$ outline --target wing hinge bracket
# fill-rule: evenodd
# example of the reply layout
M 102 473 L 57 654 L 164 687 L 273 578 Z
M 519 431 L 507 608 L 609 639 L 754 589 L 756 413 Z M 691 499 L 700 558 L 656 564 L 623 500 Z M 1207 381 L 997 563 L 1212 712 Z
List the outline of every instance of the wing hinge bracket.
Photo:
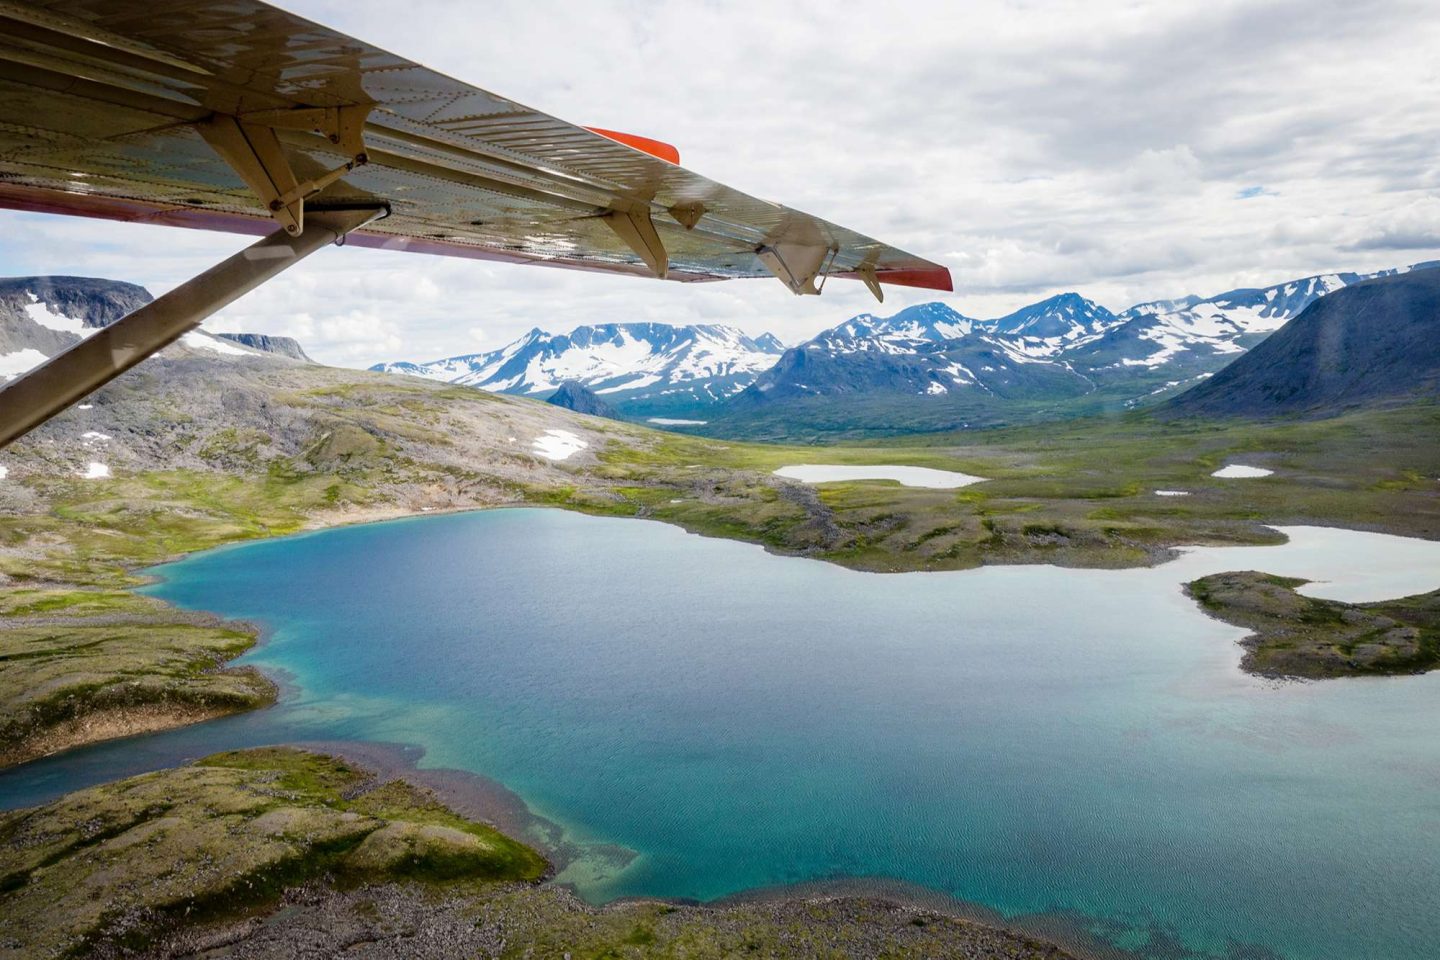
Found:
M 856 272 L 866 287 L 880 304 L 884 302 L 884 294 L 877 273 L 875 265 L 871 263 L 860 264 Z
M 838 248 L 834 246 L 781 242 L 758 247 L 755 252 L 762 264 L 795 295 L 818 295 L 821 290 L 815 286 L 815 281 L 828 261 L 832 261 L 838 253 Z
M 611 229 L 649 268 L 657 279 L 666 279 L 668 272 L 668 255 L 652 219 L 648 205 L 637 204 L 627 209 L 611 209 L 600 216 Z
M 304 232 L 304 202 L 368 161 L 362 133 L 370 104 L 339 107 L 307 107 L 249 112 L 240 116 L 216 113 L 196 125 L 200 134 L 266 206 L 273 218 L 293 237 Z M 276 130 L 298 130 L 319 132 L 349 158 L 346 162 L 319 175 L 301 181 L 294 172 Z

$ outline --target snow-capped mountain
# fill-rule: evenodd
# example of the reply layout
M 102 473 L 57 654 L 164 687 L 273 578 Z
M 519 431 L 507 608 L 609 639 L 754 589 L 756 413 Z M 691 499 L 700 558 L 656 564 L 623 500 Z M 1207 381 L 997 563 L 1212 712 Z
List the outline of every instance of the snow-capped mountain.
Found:
M 404 362 L 377 364 L 372 369 L 427 377 L 497 392 L 541 396 L 554 392 L 566 381 L 577 381 L 623 412 L 634 416 L 701 411 L 744 389 L 783 352 L 783 346 L 772 334 L 751 337 L 734 328 L 717 325 L 674 326 L 656 323 L 626 323 L 578 327 L 566 334 L 554 335 L 537 328 L 502 348 L 489 352 L 453 357 L 420 364 Z
M 974 330 L 976 321 L 958 313 L 946 305 L 938 302 L 931 302 L 907 308 L 888 318 L 881 318 L 869 313 L 859 315 L 838 326 L 822 332 L 810 341 L 835 351 L 845 353 L 857 351 L 891 353 L 911 351 L 918 343 L 951 341 L 963 337 Z
M 1106 308 L 1073 292 L 1060 294 L 1023 308 L 1003 317 L 984 322 L 984 328 L 1001 335 L 1036 340 L 1068 342 L 1100 332 L 1120 320 Z
M 1433 262 L 1371 274 L 1333 273 L 1205 297 L 1194 295 L 1139 304 L 1117 313 L 1074 292 L 1063 293 L 994 319 L 973 319 L 938 301 L 915 305 L 887 317 L 861 313 L 787 351 L 770 335 L 752 338 L 729 327 L 616 324 L 580 328 L 561 336 L 534 330 L 500 350 L 419 364 L 381 364 L 374 369 L 419 375 L 511 393 L 546 396 L 571 379 L 580 382 L 627 416 L 713 420 L 726 433 L 786 436 L 790 428 L 823 422 L 826 429 L 893 432 L 1023 420 L 1115 410 L 1162 400 L 1213 374 L 1266 338 L 1325 294 L 1374 277 L 1440 266 Z

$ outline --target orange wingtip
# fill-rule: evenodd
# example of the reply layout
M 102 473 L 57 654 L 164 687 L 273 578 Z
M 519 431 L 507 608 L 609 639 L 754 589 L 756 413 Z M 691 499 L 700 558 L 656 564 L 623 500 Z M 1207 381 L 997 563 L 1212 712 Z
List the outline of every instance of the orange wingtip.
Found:
M 676 165 L 680 165 L 680 156 L 677 148 L 672 145 L 646 137 L 594 127 L 585 127 L 584 129 L 628 146 Z
M 949 269 L 942 267 L 933 268 L 877 270 L 876 277 L 881 284 L 903 286 L 953 292 L 953 284 Z M 835 274 L 835 276 L 852 279 L 860 279 L 860 274 L 854 270 Z

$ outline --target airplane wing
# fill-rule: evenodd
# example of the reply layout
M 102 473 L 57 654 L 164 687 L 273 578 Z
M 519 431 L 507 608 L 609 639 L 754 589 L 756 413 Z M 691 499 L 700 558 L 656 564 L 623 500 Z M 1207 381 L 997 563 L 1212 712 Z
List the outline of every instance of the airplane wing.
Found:
M 676 148 L 644 137 L 575 126 L 254 0 L 0 0 L 0 207 L 254 234 L 263 239 L 0 388 L 0 448 L 200 324 L 204 318 L 330 242 L 688 281 L 774 276 L 795 294 L 817 294 L 830 278 L 858 278 L 881 300 L 883 283 L 951 290 L 946 268 L 819 218 L 742 193 L 682 168 Z
M 946 268 L 813 216 L 739 192 L 681 167 L 675 148 L 647 139 L 576 126 L 255 0 L 0 0 L 0 207 L 261 234 L 281 225 L 303 232 L 304 208 L 378 201 L 388 205 L 388 216 L 352 233 L 347 242 L 410 251 L 698 281 L 774 275 L 795 293 L 814 293 L 827 277 L 860 278 L 879 296 L 879 283 L 951 290 Z

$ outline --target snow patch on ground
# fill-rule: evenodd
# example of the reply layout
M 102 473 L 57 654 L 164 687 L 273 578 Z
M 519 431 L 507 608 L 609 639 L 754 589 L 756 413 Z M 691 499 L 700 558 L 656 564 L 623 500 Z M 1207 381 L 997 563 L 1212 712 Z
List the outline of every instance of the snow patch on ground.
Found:
M 97 431 L 87 431 L 81 435 L 82 440 L 90 441 L 103 442 L 112 439 L 109 435 L 106 435 Z
M 101 479 L 108 478 L 112 475 L 109 466 L 103 463 L 97 462 L 88 462 L 86 469 L 80 476 L 85 479 Z
M 183 345 L 192 349 L 208 350 L 223 355 L 251 356 L 250 352 L 243 348 L 218 338 L 196 331 L 192 331 L 183 335 L 180 341 Z
M 666 426 L 679 426 L 704 425 L 709 421 L 701 420 L 683 419 L 656 417 L 646 419 L 648 423 Z
M 551 460 L 558 461 L 567 459 L 575 453 L 587 447 L 588 443 L 582 440 L 575 434 L 569 431 L 552 429 L 546 431 L 544 435 L 531 441 L 536 454 Z
M 28 293 L 31 302 L 24 306 L 25 311 L 30 320 L 51 330 L 76 334 L 84 337 L 94 334 L 99 328 L 86 328 L 82 320 L 54 312 L 49 304 L 42 302 L 34 293 Z
M 774 471 L 775 475 L 808 483 L 866 480 L 893 480 L 905 486 L 941 489 L 954 489 L 983 481 L 987 478 L 973 476 L 958 472 L 919 467 L 891 465 L 874 465 L 860 466 L 803 464 L 783 467 Z
M 0 466 L 0 481 L 8 477 L 8 467 Z
M 31 369 L 48 359 L 45 354 L 32 348 L 25 348 L 18 351 L 0 355 L 0 381 L 7 381 L 27 372 Z
M 1169 490 L 1160 490 L 1158 489 L 1154 491 L 1155 495 L 1166 497 L 1175 497 L 1190 496 L 1190 491 Z
M 1272 475 L 1273 471 L 1268 469 L 1236 464 L 1230 464 L 1212 473 L 1211 477 L 1224 478 L 1258 478 Z

